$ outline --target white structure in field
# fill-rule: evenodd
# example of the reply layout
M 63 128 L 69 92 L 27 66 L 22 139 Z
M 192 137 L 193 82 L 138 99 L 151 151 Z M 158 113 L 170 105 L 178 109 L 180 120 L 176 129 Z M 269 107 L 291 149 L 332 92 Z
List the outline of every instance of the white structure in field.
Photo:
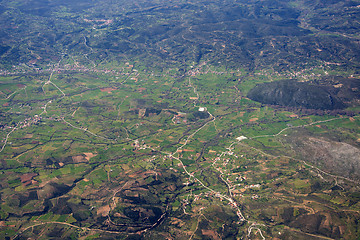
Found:
M 239 136 L 241 137 L 237 137 L 236 140 L 241 141 L 247 139 L 247 137 L 243 136 Z
M 206 108 L 204 107 L 199 107 L 199 110 L 198 111 L 202 112 L 206 111 Z

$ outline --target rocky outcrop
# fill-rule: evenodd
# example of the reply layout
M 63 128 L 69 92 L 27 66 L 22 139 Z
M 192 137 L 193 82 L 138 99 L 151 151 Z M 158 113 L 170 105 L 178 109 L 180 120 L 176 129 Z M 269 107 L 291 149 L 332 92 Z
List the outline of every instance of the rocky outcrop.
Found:
M 347 143 L 331 141 L 326 139 L 311 137 L 304 137 L 292 136 L 294 137 L 287 138 L 292 145 L 298 154 L 304 159 L 313 164 L 315 164 L 323 169 L 344 177 L 359 180 L 360 178 L 360 151 L 358 148 Z

